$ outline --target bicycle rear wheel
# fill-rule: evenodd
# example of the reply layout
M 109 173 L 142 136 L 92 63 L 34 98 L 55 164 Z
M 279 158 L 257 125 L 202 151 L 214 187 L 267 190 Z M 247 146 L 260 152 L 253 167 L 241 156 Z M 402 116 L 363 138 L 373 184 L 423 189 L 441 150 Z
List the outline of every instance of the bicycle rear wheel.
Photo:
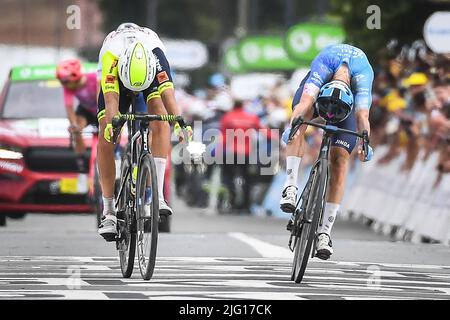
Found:
M 133 220 L 133 208 L 128 205 L 128 200 L 130 196 L 131 187 L 130 184 L 130 163 L 128 157 L 124 156 L 122 160 L 120 186 L 123 186 L 123 190 L 119 196 L 118 211 L 117 215 L 119 228 L 121 235 L 121 239 L 117 244 L 119 252 L 120 264 L 123 277 L 127 278 L 131 277 L 133 271 L 136 247 L 136 236 L 135 223 Z
M 148 153 L 141 158 L 137 179 L 136 200 L 137 234 L 137 241 L 138 257 L 141 274 L 144 280 L 149 280 L 153 275 L 156 259 L 158 235 L 159 213 L 159 209 L 158 188 L 156 170 L 155 164 L 152 156 Z
M 326 186 L 327 174 L 326 166 L 321 162 L 313 168 L 308 183 L 311 186 L 307 198 L 306 210 L 304 212 L 304 216 L 300 222 L 301 224 L 301 231 L 295 247 L 292 275 L 291 279 L 298 283 L 302 281 L 310 254 L 312 245 L 314 241 L 319 220 L 322 212 Z

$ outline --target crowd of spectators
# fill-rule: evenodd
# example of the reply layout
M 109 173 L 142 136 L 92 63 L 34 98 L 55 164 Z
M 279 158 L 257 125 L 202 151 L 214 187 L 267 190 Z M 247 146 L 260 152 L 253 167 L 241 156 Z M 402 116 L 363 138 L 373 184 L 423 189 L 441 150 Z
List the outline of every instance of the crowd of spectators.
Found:
M 378 59 L 379 65 L 376 71 L 373 94 L 374 99 L 371 111 L 372 141 L 373 146 L 384 144 L 389 146 L 388 152 L 379 159 L 380 166 L 388 163 L 403 152 L 406 154 L 401 170 L 411 170 L 416 162 L 427 159 L 432 152 L 439 152 L 439 161 L 436 169 L 442 174 L 450 172 L 450 56 L 431 53 L 420 41 L 410 48 L 405 48 L 395 55 L 388 49 L 381 51 Z

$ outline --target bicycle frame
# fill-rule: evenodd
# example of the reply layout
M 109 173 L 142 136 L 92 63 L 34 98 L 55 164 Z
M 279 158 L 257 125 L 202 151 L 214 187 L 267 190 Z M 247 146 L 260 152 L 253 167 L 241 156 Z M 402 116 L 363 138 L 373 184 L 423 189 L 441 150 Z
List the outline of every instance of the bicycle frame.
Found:
M 310 175 L 311 175 L 317 166 L 321 173 L 325 172 L 328 179 L 329 175 L 328 169 L 329 153 L 331 146 L 331 139 L 334 134 L 339 133 L 347 133 L 363 139 L 363 149 L 365 153 L 368 148 L 369 139 L 367 131 L 364 131 L 360 134 L 354 131 L 338 128 L 337 126 L 326 124 L 325 125 L 310 121 L 305 121 L 301 118 L 296 118 L 293 122 L 293 127 L 289 136 L 289 141 L 291 141 L 295 134 L 297 132 L 301 125 L 310 125 L 324 130 L 322 141 L 318 158 L 312 167 Z M 296 245 L 297 237 L 293 247 L 291 249 L 292 238 L 295 234 L 297 236 L 299 219 L 300 217 L 304 223 L 305 216 L 299 216 L 300 213 L 306 209 L 306 205 L 303 201 L 309 194 L 308 186 L 307 184 L 297 202 L 293 215 L 294 215 L 290 222 L 293 223 L 294 232 L 291 232 L 291 236 L 288 247 L 293 251 Z M 328 183 L 326 183 L 323 197 L 325 197 Z M 316 242 L 314 239 L 312 254 L 313 256 Z M 319 225 L 322 225 L 322 215 L 319 219 Z M 307 222 L 310 222 L 307 216 Z M 309 183 L 310 178 L 309 176 L 308 181 Z M 300 208 L 300 202 L 302 202 Z
M 128 146 L 126 152 L 130 154 L 130 166 L 120 186 L 119 191 L 116 197 L 115 207 L 118 209 L 119 199 L 120 199 L 125 186 L 128 180 L 132 173 L 131 169 L 139 163 L 138 155 L 142 156 L 145 152 L 149 152 L 148 143 L 148 122 L 144 125 L 142 122 L 138 132 L 137 127 L 137 123 L 134 121 L 128 121 L 127 126 L 129 129 L 128 142 Z M 130 92 L 131 98 L 131 113 L 134 114 L 135 112 L 135 104 L 136 98 L 134 94 Z M 141 153 L 136 148 L 137 141 L 141 136 L 143 140 Z M 132 187 L 135 188 L 135 182 L 131 178 Z M 131 200 L 134 201 L 134 196 Z

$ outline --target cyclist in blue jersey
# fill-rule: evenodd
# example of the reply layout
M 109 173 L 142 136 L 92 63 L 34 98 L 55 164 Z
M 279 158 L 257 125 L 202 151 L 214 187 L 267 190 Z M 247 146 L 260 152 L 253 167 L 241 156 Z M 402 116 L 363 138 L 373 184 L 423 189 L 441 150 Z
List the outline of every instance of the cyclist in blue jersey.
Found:
M 322 50 L 312 63 L 310 71 L 301 83 L 295 95 L 292 105 L 293 109 L 292 120 L 300 116 L 307 120 L 320 116 L 329 122 L 334 122 L 340 128 L 356 131 L 367 130 L 370 134 L 369 111 L 372 99 L 371 94 L 373 78 L 374 78 L 373 70 L 365 54 L 361 49 L 345 44 L 330 45 Z M 342 200 L 344 193 L 347 170 L 350 155 L 357 144 L 357 138 L 347 134 L 337 134 L 333 137 L 330 153 L 330 182 L 323 214 L 323 219 L 319 226 L 318 237 L 317 256 L 323 259 L 328 259 L 333 252 L 330 233 Z M 294 212 L 296 205 L 298 188 L 297 183 L 299 169 L 304 152 L 305 143 L 304 136 L 307 126 L 302 126 L 287 145 L 286 167 L 287 175 L 279 207 L 285 212 Z M 369 161 L 374 153 L 370 147 L 366 155 L 362 150 L 362 140 L 357 147 L 360 161 Z M 328 112 L 326 108 L 348 108 L 347 112 L 338 113 L 339 111 Z M 286 137 L 290 133 L 289 127 L 282 136 Z

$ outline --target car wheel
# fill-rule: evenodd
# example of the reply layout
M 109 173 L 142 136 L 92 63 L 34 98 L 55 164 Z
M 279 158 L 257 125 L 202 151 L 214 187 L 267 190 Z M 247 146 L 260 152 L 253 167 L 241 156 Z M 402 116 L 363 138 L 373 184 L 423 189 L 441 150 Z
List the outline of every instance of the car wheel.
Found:
M 6 226 L 6 214 L 1 214 L 0 212 L 0 227 L 2 226 Z
M 18 212 L 20 213 L 9 213 L 4 215 L 11 219 L 16 220 L 24 219 L 26 215 L 26 213 L 22 212 Z

